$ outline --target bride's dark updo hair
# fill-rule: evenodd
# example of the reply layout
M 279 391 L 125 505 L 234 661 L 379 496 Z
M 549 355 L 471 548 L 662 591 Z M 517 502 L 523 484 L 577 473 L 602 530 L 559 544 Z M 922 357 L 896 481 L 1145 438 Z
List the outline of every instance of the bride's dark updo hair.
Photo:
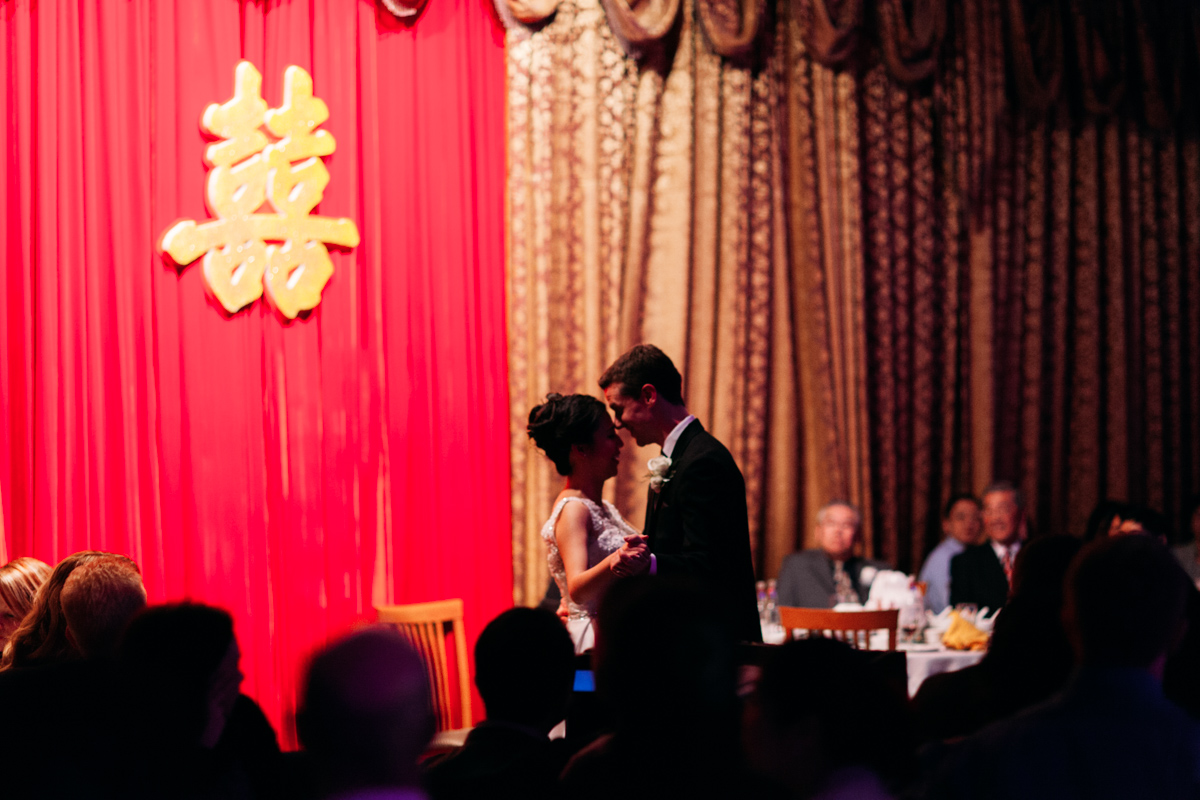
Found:
M 559 474 L 565 476 L 571 473 L 569 456 L 572 445 L 587 445 L 592 443 L 595 432 L 609 416 L 604 404 L 593 396 L 581 394 L 563 395 L 556 393 L 550 393 L 543 404 L 534 407 L 529 414 L 527 434 L 554 464 Z

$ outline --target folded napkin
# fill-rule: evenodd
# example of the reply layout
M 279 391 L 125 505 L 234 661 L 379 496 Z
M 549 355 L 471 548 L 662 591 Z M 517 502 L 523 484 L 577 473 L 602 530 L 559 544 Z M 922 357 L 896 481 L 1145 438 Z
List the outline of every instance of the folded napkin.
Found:
M 890 570 L 879 570 L 874 576 L 870 585 L 868 600 L 865 607 L 869 610 L 903 608 L 921 601 L 920 590 L 915 587 L 913 579 L 902 572 Z
M 949 649 L 962 650 L 986 650 L 988 642 L 988 635 L 977 628 L 965 619 L 956 611 L 951 611 L 951 621 L 949 627 L 942 638 L 943 645 Z

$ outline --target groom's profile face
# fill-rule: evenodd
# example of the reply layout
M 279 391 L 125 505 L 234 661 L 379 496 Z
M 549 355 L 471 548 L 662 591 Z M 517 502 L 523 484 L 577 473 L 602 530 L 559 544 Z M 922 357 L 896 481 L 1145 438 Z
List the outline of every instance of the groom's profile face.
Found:
M 614 423 L 617 429 L 627 429 L 640 447 L 655 443 L 653 420 L 651 412 L 652 398 L 648 400 L 640 396 L 632 396 L 626 392 L 624 383 L 614 383 L 604 389 L 605 398 L 614 417 Z

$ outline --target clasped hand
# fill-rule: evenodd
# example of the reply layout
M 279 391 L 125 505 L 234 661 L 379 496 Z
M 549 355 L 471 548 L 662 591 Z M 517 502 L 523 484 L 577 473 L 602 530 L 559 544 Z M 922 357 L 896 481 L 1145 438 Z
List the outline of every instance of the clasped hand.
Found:
M 650 554 L 647 537 L 641 535 L 626 535 L 625 543 L 617 552 L 617 560 L 612 564 L 611 569 L 614 574 L 620 577 L 626 577 L 646 572 L 650 566 Z

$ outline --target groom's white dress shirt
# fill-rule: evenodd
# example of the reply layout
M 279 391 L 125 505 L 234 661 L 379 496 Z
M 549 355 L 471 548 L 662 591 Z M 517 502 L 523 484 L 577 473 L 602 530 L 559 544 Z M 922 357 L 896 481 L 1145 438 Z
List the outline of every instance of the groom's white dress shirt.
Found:
M 695 415 L 689 415 L 680 422 L 679 422 L 667 437 L 662 447 L 662 455 L 671 458 L 675 445 L 683 432 L 690 423 L 696 420 Z

